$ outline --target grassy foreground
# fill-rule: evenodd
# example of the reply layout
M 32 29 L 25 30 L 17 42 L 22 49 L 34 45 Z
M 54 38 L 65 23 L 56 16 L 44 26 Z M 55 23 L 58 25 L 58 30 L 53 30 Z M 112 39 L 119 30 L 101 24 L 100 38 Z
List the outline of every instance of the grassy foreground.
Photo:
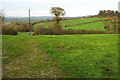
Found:
M 57 36 L 53 35 L 49 35 L 31 36 L 25 35 L 21 33 L 20 35 L 14 36 L 9 36 L 3 35 L 2 41 L 3 45 L 2 49 L 3 51 L 3 78 L 6 77 L 15 77 L 20 78 L 18 77 L 40 78 L 38 77 L 44 78 L 46 77 L 53 78 L 57 77 L 58 78 L 62 77 L 67 78 L 114 78 L 118 76 L 118 34 L 101 34 L 81 35 L 61 35 Z

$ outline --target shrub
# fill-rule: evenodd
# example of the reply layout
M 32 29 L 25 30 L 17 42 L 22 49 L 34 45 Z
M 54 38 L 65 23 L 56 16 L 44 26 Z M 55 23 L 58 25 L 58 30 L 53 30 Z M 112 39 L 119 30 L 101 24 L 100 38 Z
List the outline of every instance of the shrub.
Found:
M 12 25 L 7 25 L 9 26 L 3 25 L 2 26 L 2 35 L 17 35 L 17 31 L 14 30 L 14 26 Z
M 5 35 L 3 34 L 10 35 L 14 35 L 15 34 L 16 35 L 15 31 L 16 32 L 29 32 L 29 30 L 28 23 L 16 22 L 17 23 L 4 24 L 2 24 L 2 32 L 3 30 L 2 34 Z M 32 24 L 31 26 L 31 31 L 32 29 Z M 12 33 L 13 32 L 15 33 Z
M 28 23 L 16 22 L 14 25 L 16 26 L 14 27 L 17 32 L 29 32 L 29 30 Z M 31 23 L 30 27 L 31 25 L 31 31 L 33 27 Z
M 26 30 L 26 28 L 24 26 L 18 25 L 14 27 L 14 30 L 18 32 L 25 32 Z
M 108 19 L 104 19 L 103 21 L 105 25 L 105 28 L 108 30 L 106 31 L 111 31 L 111 30 L 115 31 L 119 31 L 118 28 L 118 17 L 108 17 Z
M 33 35 L 46 34 L 47 34 L 48 30 L 47 28 L 41 27 L 36 27 L 36 29 L 34 31 Z
M 79 30 L 67 29 L 61 29 L 63 28 L 58 29 L 54 28 L 54 26 L 47 28 L 45 28 L 41 26 L 42 27 L 37 27 L 35 30 L 33 35 L 63 35 L 76 34 L 106 34 L 106 32 L 105 31 L 101 31 L 89 30 L 85 30 L 77 29 Z

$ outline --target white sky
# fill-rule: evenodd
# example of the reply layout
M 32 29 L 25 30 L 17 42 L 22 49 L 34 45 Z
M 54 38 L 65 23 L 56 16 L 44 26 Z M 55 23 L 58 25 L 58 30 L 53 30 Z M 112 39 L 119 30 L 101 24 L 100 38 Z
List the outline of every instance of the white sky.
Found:
M 98 14 L 99 10 L 118 10 L 118 1 L 120 0 L 0 0 L 0 10 L 4 10 L 5 14 L 5 16 L 24 17 L 28 16 L 28 10 L 30 7 L 31 11 L 31 16 L 52 16 L 52 14 L 50 14 L 50 11 L 51 7 L 57 7 L 55 6 L 65 9 L 66 13 L 65 17 L 66 16 L 75 16 L 73 17 L 78 16 L 94 15 Z

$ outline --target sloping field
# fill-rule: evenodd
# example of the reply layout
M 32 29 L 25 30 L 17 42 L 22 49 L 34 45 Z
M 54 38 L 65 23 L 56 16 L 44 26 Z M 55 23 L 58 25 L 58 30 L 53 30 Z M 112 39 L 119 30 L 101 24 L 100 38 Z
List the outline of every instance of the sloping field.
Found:
M 103 28 L 105 27 L 103 26 L 105 26 L 103 22 L 101 21 L 97 22 L 95 22 L 81 25 L 76 25 L 68 27 L 64 27 L 64 29 L 76 29 L 89 30 L 107 30 Z
M 82 35 L 61 35 L 57 36 L 53 35 L 48 35 L 32 36 L 24 35 L 24 33 L 19 34 L 21 35 L 13 36 L 9 36 L 3 35 L 3 49 L 2 47 L 3 53 L 3 78 L 7 77 L 18 78 L 22 77 L 23 79 L 24 77 L 31 78 L 46 78 L 44 77 L 53 78 L 61 78 L 59 77 L 66 78 L 116 78 L 118 75 L 118 34 L 102 34 Z
M 97 20 L 107 19 L 105 18 L 99 18 L 95 17 L 93 18 L 89 18 L 77 19 L 66 20 L 61 22 L 62 24 L 62 26 L 68 26 L 73 25 L 80 24 L 88 22 L 99 21 Z
M 75 26 L 79 26 L 77 25 L 79 24 L 83 24 L 82 27 L 84 27 L 84 24 L 85 22 L 86 24 L 85 25 L 90 24 L 87 22 L 91 22 L 96 23 L 93 21 L 98 21 L 99 23 L 99 20 L 105 19 L 107 18 L 101 18 L 93 17 L 95 18 L 91 18 L 79 19 L 74 19 L 61 21 L 62 26 L 65 27 L 67 26 L 68 28 L 70 25 L 70 28 Z M 34 25 L 34 27 L 41 26 L 39 27 L 44 27 L 49 28 L 47 27 L 53 23 L 54 22 L 44 22 L 42 23 L 38 23 Z M 103 28 L 105 26 L 102 25 L 101 27 Z M 94 28 L 94 26 L 92 26 L 93 30 Z M 100 22 L 103 24 L 105 23 Z M 91 26 L 89 27 L 90 29 L 91 27 Z M 80 26 L 82 25 L 79 25 Z M 77 28 L 78 28 L 79 27 L 77 27 Z

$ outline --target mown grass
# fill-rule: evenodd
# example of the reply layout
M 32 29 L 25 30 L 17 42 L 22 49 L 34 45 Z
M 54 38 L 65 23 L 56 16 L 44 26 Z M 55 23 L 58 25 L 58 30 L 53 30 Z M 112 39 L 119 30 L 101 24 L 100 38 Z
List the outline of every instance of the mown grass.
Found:
M 77 25 L 69 27 L 64 27 L 64 29 L 76 29 L 89 30 L 99 30 L 97 31 L 102 30 L 107 30 L 103 28 L 105 27 L 105 26 L 103 22 L 101 21 L 98 22 L 90 23 L 89 24 Z
M 105 18 L 101 18 L 93 17 L 95 18 L 91 18 L 79 19 L 74 19 L 61 21 L 61 24 L 63 27 L 66 26 L 74 25 L 83 23 L 90 22 L 98 20 L 107 19 Z M 34 27 L 35 29 L 38 25 L 39 26 L 41 27 L 41 26 L 46 28 L 50 27 L 48 26 L 50 25 L 54 22 L 45 22 L 41 23 L 38 23 L 34 25 Z M 91 27 L 90 25 L 89 29 Z
M 46 67 L 44 72 L 48 72 L 48 69 L 51 67 L 54 70 L 57 66 L 57 70 L 53 71 L 56 72 L 59 68 L 59 72 L 55 74 L 57 77 L 74 78 L 114 78 L 118 76 L 118 34 L 102 34 L 82 35 L 60 35 L 58 36 L 54 35 L 50 35 L 30 36 L 25 36 L 22 34 L 15 36 L 4 36 L 3 34 L 3 63 L 6 63 L 2 65 L 5 66 L 5 64 L 11 63 L 9 62 L 12 61 L 14 61 L 18 56 L 19 58 L 20 54 L 23 56 L 22 58 L 21 64 L 23 60 L 24 63 L 24 65 L 27 64 L 26 69 L 28 66 L 28 70 L 30 69 L 31 71 L 36 72 L 36 73 L 32 73 L 32 74 L 26 71 L 25 75 L 26 74 L 30 75 L 27 77 L 50 77 L 50 75 L 51 75 L 55 73 L 50 74 L 47 76 L 39 74 L 41 70 L 41 68 L 44 69 L 44 67 L 40 67 L 43 65 L 41 64 L 48 66 L 50 65 L 50 67 Z M 37 65 L 33 68 L 35 69 L 31 69 L 31 66 L 33 66 L 33 63 L 32 63 L 29 61 L 24 62 L 24 60 L 26 60 L 27 59 L 27 54 L 29 54 L 28 56 L 33 57 L 35 46 L 38 48 L 37 56 L 38 57 L 33 59 L 35 59 L 34 64 L 35 64 Z M 5 71 L 6 74 L 2 74 L 4 75 L 2 76 L 9 77 L 7 74 L 9 74 L 13 77 L 19 76 L 17 74 L 21 75 L 25 72 L 21 69 L 20 70 L 22 71 L 17 71 L 17 73 L 14 72 L 16 71 L 12 71 L 6 70 L 4 66 Z M 49 64 L 41 63 L 39 62 L 41 61 L 40 58 L 42 57 L 47 61 L 52 63 Z M 43 53 L 50 57 L 49 58 L 45 58 L 38 54 L 41 54 L 41 52 L 38 51 L 42 49 L 42 53 Z M 8 56 L 9 58 L 10 61 L 7 61 L 6 60 L 4 57 Z M 16 65 L 12 64 L 7 67 L 12 66 L 12 68 L 16 67 Z M 29 52 L 25 52 L 26 48 Z M 26 42 L 28 43 L 26 44 L 22 44 Z M 27 63 L 31 64 L 32 65 L 27 66 L 29 65 Z M 56 67 L 53 67 L 53 65 L 56 65 Z M 51 76 L 51 77 L 55 77 L 56 76 Z M 25 58 L 24 56 L 25 54 L 26 56 Z M 17 75 L 13 75 L 11 74 L 15 74 Z M 39 70 L 38 72 L 36 71 Z M 36 74 L 38 75 L 33 75 Z

